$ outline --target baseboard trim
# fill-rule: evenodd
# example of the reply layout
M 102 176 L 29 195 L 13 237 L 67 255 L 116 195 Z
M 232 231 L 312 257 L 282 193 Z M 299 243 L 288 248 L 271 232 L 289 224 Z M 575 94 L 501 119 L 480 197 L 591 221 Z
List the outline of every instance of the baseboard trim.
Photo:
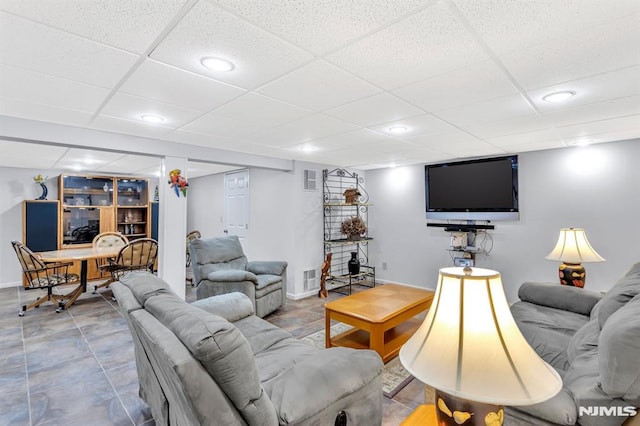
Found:
M 317 295 L 319 291 L 319 287 L 318 289 L 308 291 L 303 293 L 297 294 L 295 294 L 287 293 L 287 298 L 293 300 L 298 300 L 309 297 L 314 295 L 318 296 Z
M 420 286 L 412 284 L 403 283 L 395 281 L 392 281 L 376 278 L 376 283 L 389 284 L 393 284 L 410 287 L 420 289 L 426 290 L 435 291 L 435 288 L 432 288 Z
M 18 287 L 22 286 L 20 282 L 10 282 L 8 283 L 0 283 L 0 289 L 3 288 Z

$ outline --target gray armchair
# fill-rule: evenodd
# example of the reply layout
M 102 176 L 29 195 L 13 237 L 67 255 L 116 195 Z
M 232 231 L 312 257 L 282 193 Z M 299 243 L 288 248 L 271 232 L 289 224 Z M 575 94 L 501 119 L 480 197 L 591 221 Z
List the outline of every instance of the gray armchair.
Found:
M 197 299 L 202 299 L 212 296 L 235 292 L 245 293 L 253 303 L 257 317 L 263 317 L 283 306 L 286 301 L 286 274 L 287 262 L 281 261 L 248 261 L 237 236 L 202 238 L 191 241 L 188 248 L 190 253 L 193 276 L 193 282 L 196 286 Z

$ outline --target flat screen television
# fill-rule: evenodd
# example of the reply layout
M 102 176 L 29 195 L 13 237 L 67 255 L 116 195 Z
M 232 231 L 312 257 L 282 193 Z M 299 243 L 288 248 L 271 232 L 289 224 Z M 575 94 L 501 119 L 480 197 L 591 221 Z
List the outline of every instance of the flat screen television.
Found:
M 518 193 L 518 155 L 430 165 L 425 166 L 426 219 L 487 220 L 519 220 Z

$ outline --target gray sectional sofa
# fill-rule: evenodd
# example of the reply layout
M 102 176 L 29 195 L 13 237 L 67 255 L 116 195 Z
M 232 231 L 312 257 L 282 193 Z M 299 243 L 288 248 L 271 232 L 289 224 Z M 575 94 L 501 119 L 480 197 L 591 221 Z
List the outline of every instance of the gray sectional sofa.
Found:
M 597 293 L 575 287 L 549 283 L 524 283 L 519 290 L 520 301 L 512 305 L 511 311 L 523 335 L 540 356 L 558 371 L 563 379 L 563 388 L 560 393 L 548 401 L 528 407 L 510 408 L 507 413 L 513 424 L 552 424 L 594 426 L 619 425 L 629 420 L 629 414 L 639 411 L 640 403 L 640 262 L 635 265 L 604 294 Z
M 382 362 L 374 351 L 342 348 L 317 349 L 293 337 L 288 333 L 255 316 L 252 301 L 243 293 L 231 293 L 199 300 L 190 305 L 174 294 L 163 280 L 147 272 L 131 272 L 111 286 L 121 311 L 126 318 L 134 340 L 136 363 L 140 384 L 140 395 L 149 405 L 157 425 L 380 425 L 382 416 Z

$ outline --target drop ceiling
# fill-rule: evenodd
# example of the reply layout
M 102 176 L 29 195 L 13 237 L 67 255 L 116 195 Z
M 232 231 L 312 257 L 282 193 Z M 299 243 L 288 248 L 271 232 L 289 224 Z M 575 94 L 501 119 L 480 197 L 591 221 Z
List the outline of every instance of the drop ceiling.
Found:
M 368 169 L 566 147 L 582 142 L 601 143 L 640 137 L 640 3 L 636 0 L 439 0 L 372 1 L 368 0 L 260 0 L 73 1 L 3 0 L 0 4 L 0 115 L 175 142 L 186 146 L 202 146 L 265 156 Z M 74 160 L 96 154 L 80 149 L 48 146 L 35 150 L 28 144 L 0 140 L 0 166 L 70 168 Z M 104 151 L 95 170 L 116 173 L 150 173 L 158 159 Z M 202 57 L 223 57 L 235 65 L 231 72 L 216 72 L 201 66 Z M 544 95 L 567 90 L 576 94 L 562 103 L 546 102 Z M 141 120 L 141 114 L 159 115 L 165 120 L 155 125 Z M 405 128 L 404 134 L 390 131 L 393 127 Z

